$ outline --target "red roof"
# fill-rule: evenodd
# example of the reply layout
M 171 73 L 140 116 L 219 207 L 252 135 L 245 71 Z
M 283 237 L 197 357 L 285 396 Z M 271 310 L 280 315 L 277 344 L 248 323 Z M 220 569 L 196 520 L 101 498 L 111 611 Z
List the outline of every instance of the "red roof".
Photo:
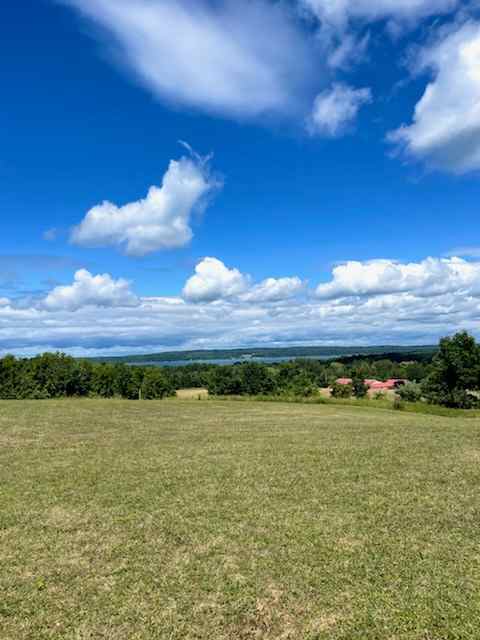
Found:
M 390 379 L 384 382 L 373 379 L 365 379 L 364 383 L 371 389 L 382 390 L 392 390 L 403 384 L 404 384 L 408 381 L 401 379 Z M 336 380 L 336 384 L 341 385 L 351 385 L 353 381 L 351 378 L 340 378 Z
M 388 390 L 393 388 L 394 387 L 386 382 L 375 381 L 370 385 L 370 389 L 381 390 Z

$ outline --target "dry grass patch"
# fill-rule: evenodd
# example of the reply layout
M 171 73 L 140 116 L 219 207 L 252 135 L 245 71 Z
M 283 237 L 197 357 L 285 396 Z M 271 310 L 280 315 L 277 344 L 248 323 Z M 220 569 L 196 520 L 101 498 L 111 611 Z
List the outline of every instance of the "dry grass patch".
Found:
M 176 395 L 178 399 L 187 400 L 202 400 L 208 398 L 209 394 L 207 389 L 193 388 L 195 389 L 182 389 L 176 391 Z

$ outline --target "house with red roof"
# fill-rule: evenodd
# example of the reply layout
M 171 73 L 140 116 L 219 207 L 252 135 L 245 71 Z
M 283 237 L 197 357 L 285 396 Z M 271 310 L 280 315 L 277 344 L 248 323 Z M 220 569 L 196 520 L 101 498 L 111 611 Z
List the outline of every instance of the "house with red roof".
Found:
M 407 380 L 401 379 L 390 379 L 384 382 L 374 379 L 365 379 L 364 382 L 367 387 L 371 390 L 380 391 L 384 391 L 395 390 L 407 383 Z M 350 378 L 340 378 L 336 380 L 336 384 L 344 386 L 351 385 L 354 381 Z

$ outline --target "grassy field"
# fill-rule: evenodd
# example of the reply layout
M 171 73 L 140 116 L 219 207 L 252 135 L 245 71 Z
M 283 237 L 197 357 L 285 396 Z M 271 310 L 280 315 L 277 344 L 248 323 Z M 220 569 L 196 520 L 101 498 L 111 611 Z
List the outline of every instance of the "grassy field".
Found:
M 0 639 L 141 640 L 145 639 L 440 640 L 480 639 L 480 420 L 432 416 L 340 406 L 171 399 L 163 402 L 85 401 L 0 402 Z

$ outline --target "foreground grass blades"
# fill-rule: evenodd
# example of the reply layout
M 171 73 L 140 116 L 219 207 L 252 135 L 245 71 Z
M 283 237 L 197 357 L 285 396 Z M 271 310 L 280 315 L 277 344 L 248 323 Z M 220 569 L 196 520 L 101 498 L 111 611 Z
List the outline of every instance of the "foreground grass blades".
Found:
M 360 409 L 348 406 L 216 401 L 200 402 L 179 399 L 161 402 L 93 401 L 0 402 L 0 638 L 4 640 L 169 639 L 421 640 L 477 639 L 480 632 L 480 496 L 480 420 Z

